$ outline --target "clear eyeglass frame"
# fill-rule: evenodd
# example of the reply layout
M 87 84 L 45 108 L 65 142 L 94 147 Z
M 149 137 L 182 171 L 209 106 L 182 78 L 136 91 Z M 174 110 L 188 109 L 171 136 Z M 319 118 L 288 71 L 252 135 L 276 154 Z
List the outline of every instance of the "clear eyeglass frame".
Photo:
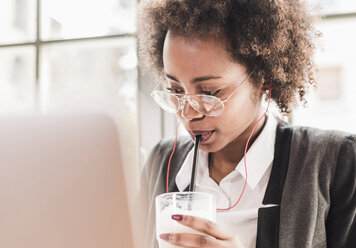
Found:
M 200 94 L 187 94 L 173 93 L 163 90 L 156 90 L 161 84 L 162 86 L 162 81 L 159 82 L 151 93 L 151 95 L 154 99 L 157 104 L 164 110 L 170 113 L 176 114 L 181 110 L 185 110 L 186 102 L 196 111 L 206 116 L 218 116 L 222 114 L 224 110 L 224 103 L 228 101 L 231 97 L 244 83 L 251 76 L 253 72 L 251 72 L 237 87 L 227 98 L 221 99 L 215 96 Z

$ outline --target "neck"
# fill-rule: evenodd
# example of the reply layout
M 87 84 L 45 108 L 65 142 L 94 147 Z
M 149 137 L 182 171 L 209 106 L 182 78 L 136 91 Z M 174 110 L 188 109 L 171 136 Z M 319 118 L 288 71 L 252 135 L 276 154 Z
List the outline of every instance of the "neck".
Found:
M 209 162 L 210 166 L 210 176 L 218 183 L 227 175 L 231 173 L 236 167 L 236 166 L 241 160 L 244 156 L 244 153 L 247 141 L 250 135 L 257 120 L 256 120 L 237 138 L 222 149 L 216 152 L 211 154 L 211 158 Z M 248 145 L 247 150 L 248 150 L 259 135 L 263 129 L 266 121 L 266 116 L 265 118 L 257 125 L 253 135 L 252 135 Z

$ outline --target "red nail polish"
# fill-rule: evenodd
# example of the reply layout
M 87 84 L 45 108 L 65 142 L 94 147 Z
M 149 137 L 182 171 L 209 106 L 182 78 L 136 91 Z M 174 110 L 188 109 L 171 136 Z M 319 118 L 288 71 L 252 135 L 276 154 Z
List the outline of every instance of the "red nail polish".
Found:
M 174 220 L 178 221 L 182 221 L 183 219 L 183 215 L 173 215 L 170 217 Z
M 169 241 L 169 235 L 171 234 L 160 234 L 160 236 L 159 236 L 162 240 Z

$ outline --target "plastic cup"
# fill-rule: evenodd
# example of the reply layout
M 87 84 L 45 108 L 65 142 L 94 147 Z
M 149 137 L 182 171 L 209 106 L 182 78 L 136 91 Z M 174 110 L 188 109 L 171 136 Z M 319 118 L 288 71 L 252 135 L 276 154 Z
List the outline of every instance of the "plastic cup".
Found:
M 156 236 L 160 248 L 177 248 L 178 246 L 173 245 L 159 238 L 159 235 L 163 233 L 183 233 L 204 234 L 181 224 L 171 218 L 172 215 L 177 214 L 196 216 L 207 219 L 216 223 L 216 199 L 212 194 L 200 192 L 174 192 L 170 193 L 162 194 L 156 197 Z

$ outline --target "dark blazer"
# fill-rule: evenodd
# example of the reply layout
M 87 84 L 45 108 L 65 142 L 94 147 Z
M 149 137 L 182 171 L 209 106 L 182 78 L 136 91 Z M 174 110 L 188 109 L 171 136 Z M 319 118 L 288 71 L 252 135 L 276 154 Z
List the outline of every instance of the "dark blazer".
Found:
M 315 128 L 299 127 L 292 127 L 285 124 L 278 124 L 276 131 L 275 151 L 271 174 L 262 204 L 275 204 L 279 206 L 258 209 L 257 247 L 305 248 L 346 247 L 356 247 L 356 136 L 338 131 L 323 131 Z M 166 176 L 168 162 L 174 143 L 174 139 L 164 139 L 159 142 L 153 150 L 143 171 L 141 189 L 141 199 L 147 203 L 147 225 L 145 243 L 146 247 L 159 248 L 155 236 L 155 196 L 165 192 Z M 169 183 L 169 192 L 178 191 L 175 181 L 175 177 L 188 153 L 193 148 L 193 143 L 189 137 L 180 137 L 171 163 Z

